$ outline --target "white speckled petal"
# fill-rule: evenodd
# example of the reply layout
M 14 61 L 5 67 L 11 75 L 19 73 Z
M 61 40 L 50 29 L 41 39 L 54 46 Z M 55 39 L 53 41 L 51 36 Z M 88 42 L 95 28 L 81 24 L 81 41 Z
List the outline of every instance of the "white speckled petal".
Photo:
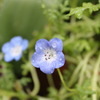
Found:
M 57 38 L 54 38 L 49 41 L 49 42 L 52 48 L 56 50 L 57 52 L 61 52 L 63 48 L 63 45 L 62 40 L 61 40 Z
M 36 52 L 40 52 L 50 47 L 49 44 L 49 42 L 48 41 L 44 39 L 41 39 L 37 41 L 35 47 Z
M 43 73 L 48 74 L 52 74 L 54 71 L 55 67 L 54 63 L 50 63 L 45 62 L 41 63 L 40 69 Z
M 59 68 L 63 66 L 65 63 L 65 58 L 63 53 L 62 52 L 58 52 L 57 55 L 57 59 L 52 63 L 55 63 L 55 68 Z
M 39 68 L 41 66 L 41 62 L 43 62 L 43 58 L 42 60 L 43 56 L 43 53 L 39 53 L 35 52 L 32 56 L 31 60 L 32 64 L 34 67 Z

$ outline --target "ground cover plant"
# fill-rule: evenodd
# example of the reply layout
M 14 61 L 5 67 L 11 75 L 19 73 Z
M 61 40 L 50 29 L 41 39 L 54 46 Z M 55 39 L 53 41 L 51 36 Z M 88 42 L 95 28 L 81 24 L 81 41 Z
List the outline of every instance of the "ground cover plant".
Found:
M 0 100 L 100 100 L 100 0 L 0 0 Z

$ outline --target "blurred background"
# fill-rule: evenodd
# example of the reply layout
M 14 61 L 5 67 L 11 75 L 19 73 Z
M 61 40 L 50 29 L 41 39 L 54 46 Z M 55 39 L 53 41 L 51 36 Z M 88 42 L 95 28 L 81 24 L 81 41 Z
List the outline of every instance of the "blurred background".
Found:
M 100 0 L 0 0 L 0 100 L 58 100 L 100 100 L 100 80 L 99 78 L 100 74 L 100 42 Z M 64 45 L 64 49 L 63 51 L 65 55 L 66 61 L 65 65 L 60 69 L 63 75 L 64 79 L 66 83 L 70 88 L 74 88 L 79 91 L 79 94 L 74 95 L 74 94 L 70 96 L 68 91 L 65 90 L 60 81 L 58 74 L 56 70 L 52 75 L 46 75 L 38 69 L 30 69 L 29 66 L 32 67 L 30 59 L 33 52 L 34 54 L 34 48 L 35 44 L 38 39 L 44 38 L 49 40 L 55 37 L 62 39 Z M 8 63 L 4 61 L 3 57 L 4 55 L 1 50 L 3 44 L 10 40 L 13 36 L 21 36 L 24 38 L 29 40 L 29 44 L 28 49 L 24 52 L 21 60 L 17 62 L 16 61 L 12 61 Z M 38 78 L 40 87 L 35 88 L 39 88 L 35 94 L 32 92 L 34 91 L 35 83 L 30 70 L 35 70 Z M 89 85 L 91 87 L 88 89 Z M 96 91 L 96 93 L 93 92 Z

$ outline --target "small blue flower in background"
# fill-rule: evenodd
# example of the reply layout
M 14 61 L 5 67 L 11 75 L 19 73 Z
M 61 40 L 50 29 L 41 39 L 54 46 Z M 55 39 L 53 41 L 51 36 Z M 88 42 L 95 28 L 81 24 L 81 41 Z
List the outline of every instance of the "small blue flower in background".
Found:
M 2 51 L 4 54 L 4 60 L 7 62 L 11 62 L 9 61 L 16 60 L 16 61 L 20 60 L 20 59 L 22 56 L 23 51 L 27 49 L 28 45 L 28 40 L 24 39 L 21 38 L 23 37 L 17 36 L 15 37 L 13 37 L 10 41 L 10 42 L 5 43 L 2 47 Z
M 48 41 L 45 39 L 41 39 L 36 42 L 35 49 L 36 51 L 33 55 L 31 61 L 32 59 L 32 65 L 36 67 L 36 68 L 40 68 L 41 71 L 47 74 L 51 74 L 53 73 L 55 68 L 59 68 L 63 66 L 65 62 L 64 54 L 62 53 L 63 45 L 62 41 L 61 40 L 57 38 L 55 38 L 51 39 L 50 41 Z

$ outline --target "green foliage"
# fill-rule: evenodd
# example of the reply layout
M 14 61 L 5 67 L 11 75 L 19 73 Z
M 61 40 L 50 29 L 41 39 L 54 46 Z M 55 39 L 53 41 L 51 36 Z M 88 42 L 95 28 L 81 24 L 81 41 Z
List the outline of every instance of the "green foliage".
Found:
M 95 11 L 98 11 L 100 8 L 100 4 L 94 5 L 91 3 L 83 3 L 83 6 L 81 7 L 71 8 L 70 13 L 66 16 L 70 16 L 75 15 L 77 19 L 78 17 L 78 19 L 82 18 L 83 12 L 86 10 L 88 10 L 90 14 Z
M 29 63 L 22 64 L 21 69 L 22 67 L 22 74 L 23 76 L 27 75 L 30 69 L 28 69 L 30 68 L 26 66 L 29 66 L 30 63 L 28 62 Z
M 48 97 L 49 97 L 53 98 L 58 99 L 58 95 L 57 97 L 58 93 L 58 91 L 54 88 L 51 87 L 48 89 L 49 93 Z
M 72 99 L 73 100 L 81 100 L 79 99 L 84 100 L 91 100 L 91 98 L 92 100 L 91 95 L 95 93 L 95 92 L 92 91 L 90 87 L 90 80 L 86 80 L 86 82 L 82 85 L 84 86 L 80 86 L 76 85 L 76 89 L 78 90 L 78 94 L 75 95 L 71 97 Z
M 20 83 L 24 86 L 26 86 L 28 82 L 29 83 L 31 81 L 30 78 L 22 77 L 24 78 L 20 79 Z
M 0 48 L 6 42 L 10 40 L 12 36 L 20 35 L 25 38 L 29 40 L 29 48 L 25 51 L 21 60 L 17 62 L 13 61 L 8 63 L 3 60 L 4 55 L 0 51 L 0 67 L 0 81 L 0 100 L 6 100 L 5 97 L 9 100 L 13 97 L 17 97 L 21 100 L 27 100 L 31 99 L 34 100 L 36 97 L 36 100 L 99 100 L 100 96 L 100 78 L 99 80 L 100 72 L 100 0 L 63 0 L 0 0 Z M 44 76 L 40 73 L 36 74 L 39 70 L 36 71 L 31 65 L 31 61 L 30 60 L 34 51 L 35 44 L 37 40 L 43 38 L 50 39 L 55 37 L 59 38 L 63 40 L 64 47 L 63 51 L 66 59 L 66 63 L 64 67 L 64 72 L 61 68 L 65 82 L 68 87 L 74 89 L 74 91 L 67 91 L 62 84 L 58 90 L 55 86 L 58 84 L 50 84 L 47 95 L 41 96 L 41 91 L 46 90 L 42 87 L 40 80 L 42 76 L 44 82 Z M 56 81 L 55 77 L 52 78 Z M 38 80 L 38 75 L 40 75 Z
M 14 86 L 15 78 L 15 77 L 12 71 L 11 66 L 12 65 L 7 65 L 4 63 L 2 63 L 2 67 L 0 69 L 1 74 L 0 79 L 0 89 L 8 90 L 12 90 Z

